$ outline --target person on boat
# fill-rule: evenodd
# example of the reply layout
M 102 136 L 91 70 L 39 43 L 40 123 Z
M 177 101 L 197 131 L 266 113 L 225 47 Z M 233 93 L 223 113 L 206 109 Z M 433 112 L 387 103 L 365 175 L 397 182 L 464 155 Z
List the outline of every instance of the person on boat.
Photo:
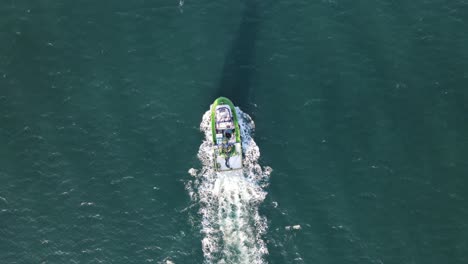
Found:
M 225 156 L 225 165 L 227 168 L 231 168 L 229 164 L 229 160 L 231 156 L 233 148 L 233 144 L 227 143 L 226 143 L 222 145 L 222 151 Z
M 232 131 L 228 130 L 226 130 L 225 133 L 226 138 L 229 140 L 230 140 L 232 135 Z
M 229 156 L 233 148 L 233 144 L 226 143 L 222 145 L 222 151 L 225 155 Z

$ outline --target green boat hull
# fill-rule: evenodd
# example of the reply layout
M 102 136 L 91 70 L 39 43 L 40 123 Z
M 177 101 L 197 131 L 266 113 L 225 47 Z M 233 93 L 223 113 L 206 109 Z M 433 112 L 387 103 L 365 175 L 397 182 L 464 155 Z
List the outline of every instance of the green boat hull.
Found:
M 240 129 L 238 118 L 234 104 L 227 98 L 223 97 L 218 97 L 211 106 L 211 123 L 214 159 L 214 166 L 216 171 L 225 171 L 241 169 L 242 167 L 242 151 Z
M 216 142 L 216 132 L 215 111 L 217 106 L 220 105 L 228 105 L 232 111 L 235 130 L 239 132 L 237 133 L 236 134 L 236 141 L 237 143 L 241 143 L 240 132 L 237 114 L 235 108 L 234 104 L 227 98 L 225 97 L 218 97 L 214 102 L 211 108 L 211 125 L 213 138 L 213 142 Z

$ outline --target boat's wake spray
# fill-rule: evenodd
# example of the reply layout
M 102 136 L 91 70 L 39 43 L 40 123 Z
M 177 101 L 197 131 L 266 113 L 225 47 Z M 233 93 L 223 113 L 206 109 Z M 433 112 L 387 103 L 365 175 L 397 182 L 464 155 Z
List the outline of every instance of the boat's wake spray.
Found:
M 203 168 L 199 171 L 190 168 L 190 174 L 195 178 L 187 184 L 187 188 L 193 201 L 199 204 L 202 221 L 201 225 L 203 234 L 202 247 L 205 258 L 205 263 L 259 264 L 264 263 L 264 255 L 268 253 L 265 242 L 261 239 L 267 228 L 266 219 L 259 214 L 258 209 L 259 205 L 264 199 L 266 195 L 265 189 L 272 168 L 266 167 L 262 169 L 258 163 L 260 153 L 258 147 L 251 137 L 254 127 L 254 123 L 250 117 L 236 107 L 237 114 L 241 131 L 242 145 L 244 152 L 243 169 L 223 172 L 216 172 L 213 167 L 213 150 L 212 135 L 210 123 L 210 110 L 204 114 L 200 128 L 205 134 L 205 139 L 200 147 L 198 155 L 203 164 Z

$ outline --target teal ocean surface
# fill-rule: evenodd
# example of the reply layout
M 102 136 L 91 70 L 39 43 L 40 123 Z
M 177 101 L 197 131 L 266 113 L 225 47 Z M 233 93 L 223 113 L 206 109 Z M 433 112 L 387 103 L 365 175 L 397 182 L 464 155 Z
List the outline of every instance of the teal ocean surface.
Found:
M 389 1 L 317 0 L 227 1 L 159 0 L 109 1 L 7 0 L 0 2 L 0 263 L 50 263 L 273 264 L 463 264 L 468 262 L 468 0 Z M 228 96 L 239 108 L 246 154 L 245 169 L 241 174 L 215 174 L 210 166 L 206 111 L 218 96 Z

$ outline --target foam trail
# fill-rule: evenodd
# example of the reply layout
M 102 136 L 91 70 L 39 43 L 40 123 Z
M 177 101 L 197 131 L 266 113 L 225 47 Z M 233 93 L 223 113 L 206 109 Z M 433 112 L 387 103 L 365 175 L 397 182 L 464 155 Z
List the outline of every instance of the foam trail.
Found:
M 195 178 L 187 184 L 187 188 L 193 201 L 200 205 L 199 212 L 202 216 L 201 231 L 203 235 L 202 246 L 206 264 L 261 264 L 266 263 L 264 257 L 268 252 L 266 245 L 262 238 L 267 229 L 267 223 L 265 218 L 259 214 L 258 209 L 261 202 L 265 199 L 266 193 L 264 189 L 267 186 L 271 168 L 267 167 L 262 169 L 258 163 L 260 155 L 259 149 L 251 135 L 254 129 L 254 123 L 250 117 L 238 108 L 236 109 L 241 131 L 242 145 L 244 154 L 243 171 L 237 171 L 217 172 L 213 170 L 213 145 L 211 141 L 210 110 L 204 114 L 200 128 L 205 134 L 205 139 L 199 149 L 198 157 L 202 161 L 203 167 L 199 172 L 194 169 L 189 171 Z

